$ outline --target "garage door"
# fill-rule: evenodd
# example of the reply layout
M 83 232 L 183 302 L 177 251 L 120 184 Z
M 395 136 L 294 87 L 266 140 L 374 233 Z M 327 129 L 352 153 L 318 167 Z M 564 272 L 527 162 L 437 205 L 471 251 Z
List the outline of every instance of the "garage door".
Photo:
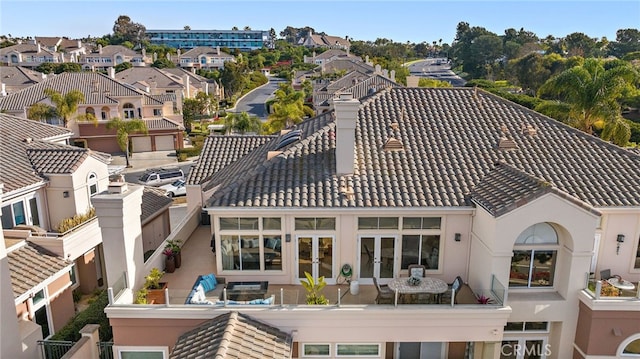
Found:
M 172 150 L 174 150 L 174 139 L 173 141 L 174 136 L 172 135 L 165 135 L 163 136 L 155 136 L 155 140 L 156 148 L 157 151 Z
M 133 137 L 132 140 L 132 152 L 136 153 L 137 152 L 148 152 L 152 150 L 151 143 L 151 139 L 148 135 L 144 137 Z

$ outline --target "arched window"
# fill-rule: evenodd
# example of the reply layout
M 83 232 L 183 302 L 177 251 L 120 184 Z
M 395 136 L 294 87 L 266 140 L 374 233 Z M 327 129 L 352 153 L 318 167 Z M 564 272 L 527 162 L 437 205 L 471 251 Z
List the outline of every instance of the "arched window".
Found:
M 88 107 L 87 109 L 86 107 L 85 113 L 88 119 L 95 119 L 95 109 L 94 111 L 93 107 Z
M 91 197 L 98 193 L 98 178 L 96 174 L 97 173 L 92 172 L 88 175 L 87 180 L 87 185 L 89 193 L 90 198 Z
M 117 56 L 116 56 L 115 60 L 116 64 L 120 64 L 124 62 L 122 57 L 119 55 Z
M 126 103 L 123 107 L 124 113 L 124 118 L 127 119 L 131 119 L 135 118 L 135 110 L 134 106 L 130 103 Z
M 101 116 L 102 120 L 109 120 L 109 108 L 105 106 L 106 107 L 102 107 L 101 112 Z
M 518 237 L 515 242 L 511 266 L 509 284 L 510 287 L 522 287 L 526 288 L 539 287 L 552 287 L 554 278 L 555 267 L 557 258 L 557 251 L 559 246 L 557 233 L 553 227 L 547 223 L 539 223 L 525 229 Z
M 18 60 L 18 56 L 15 54 L 11 54 L 10 56 L 11 60 L 12 61 L 10 62 L 15 64 L 19 62 Z
M 634 334 L 623 341 L 619 347 L 618 352 L 618 357 L 627 358 L 640 358 L 640 334 Z

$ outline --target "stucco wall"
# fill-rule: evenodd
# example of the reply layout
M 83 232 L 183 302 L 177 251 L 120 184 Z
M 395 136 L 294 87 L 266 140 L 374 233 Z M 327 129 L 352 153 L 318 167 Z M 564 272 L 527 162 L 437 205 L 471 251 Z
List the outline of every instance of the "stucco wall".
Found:
M 631 335 L 640 333 L 640 311 L 593 311 L 580 301 L 579 306 L 579 314 L 578 328 L 575 343 L 582 351 L 588 355 L 617 355 L 617 350 L 621 343 Z M 615 335 L 617 330 L 619 335 Z

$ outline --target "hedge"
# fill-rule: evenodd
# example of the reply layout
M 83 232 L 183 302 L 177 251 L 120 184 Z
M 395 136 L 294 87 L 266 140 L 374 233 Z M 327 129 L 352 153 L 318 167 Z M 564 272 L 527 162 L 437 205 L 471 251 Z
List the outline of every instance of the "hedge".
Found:
M 95 297 L 95 301 L 89 305 L 87 309 L 75 315 L 71 321 L 60 330 L 55 333 L 50 339 L 53 340 L 63 340 L 77 342 L 81 337 L 79 332 L 86 324 L 99 324 L 100 326 L 99 333 L 101 341 L 110 341 L 113 335 L 111 326 L 104 310 L 108 303 L 107 291 L 102 291 L 99 295 Z

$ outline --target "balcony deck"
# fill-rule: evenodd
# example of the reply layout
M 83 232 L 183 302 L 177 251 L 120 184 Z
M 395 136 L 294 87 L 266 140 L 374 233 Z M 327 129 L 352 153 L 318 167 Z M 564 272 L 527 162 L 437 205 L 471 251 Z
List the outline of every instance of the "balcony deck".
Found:
M 204 274 L 215 273 L 216 266 L 215 257 L 210 248 L 210 228 L 206 226 L 199 226 L 192 234 L 190 238 L 184 245 L 182 249 L 182 265 L 172 273 L 166 273 L 161 280 L 168 283 L 170 304 L 184 304 L 186 298 L 189 294 L 198 275 Z M 371 285 L 360 285 L 358 295 L 349 294 L 349 285 L 345 283 L 338 285 L 328 285 L 323 292 L 331 304 L 336 304 L 338 296 L 338 287 L 341 291 L 341 304 L 374 304 L 377 293 L 375 286 Z M 267 293 L 267 297 L 275 294 L 275 304 L 305 304 L 306 293 L 304 288 L 300 285 L 283 285 L 270 283 Z M 283 303 L 281 303 L 281 288 L 283 292 Z

